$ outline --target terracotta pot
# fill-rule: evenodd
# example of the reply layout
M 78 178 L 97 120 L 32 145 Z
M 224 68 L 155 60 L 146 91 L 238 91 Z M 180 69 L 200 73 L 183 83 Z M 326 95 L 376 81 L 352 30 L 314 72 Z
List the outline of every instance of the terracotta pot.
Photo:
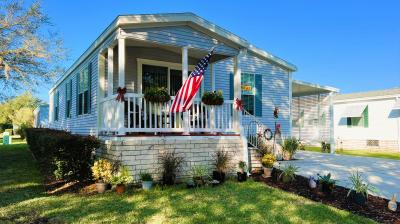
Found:
M 274 168 L 271 168 L 263 167 L 263 172 L 264 172 L 263 176 L 264 178 L 271 177 L 272 169 Z
M 107 184 L 102 182 L 97 182 L 96 184 L 96 188 L 98 193 L 104 193 L 106 190 Z
M 123 184 L 117 184 L 116 187 L 116 192 L 119 194 L 123 194 L 125 191 L 125 185 Z

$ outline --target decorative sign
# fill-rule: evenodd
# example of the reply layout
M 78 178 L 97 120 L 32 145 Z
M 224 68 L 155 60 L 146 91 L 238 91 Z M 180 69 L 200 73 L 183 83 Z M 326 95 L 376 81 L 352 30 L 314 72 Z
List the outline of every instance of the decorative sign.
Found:
M 241 90 L 243 95 L 255 95 L 255 83 L 254 76 L 253 74 L 249 74 L 243 73 L 241 77 Z

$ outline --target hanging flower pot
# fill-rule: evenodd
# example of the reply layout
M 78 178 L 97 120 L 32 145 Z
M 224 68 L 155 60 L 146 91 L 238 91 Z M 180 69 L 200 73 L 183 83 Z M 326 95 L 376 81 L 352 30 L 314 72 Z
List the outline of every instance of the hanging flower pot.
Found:
M 166 88 L 158 87 L 151 87 L 145 91 L 144 97 L 146 100 L 146 101 L 154 103 L 165 103 L 169 101 L 170 100 L 170 96 L 167 89 Z
M 222 93 L 222 91 L 218 90 L 220 91 L 206 92 L 204 93 L 202 97 L 202 102 L 207 105 L 216 105 L 214 106 L 222 105 L 224 103 L 224 99 Z

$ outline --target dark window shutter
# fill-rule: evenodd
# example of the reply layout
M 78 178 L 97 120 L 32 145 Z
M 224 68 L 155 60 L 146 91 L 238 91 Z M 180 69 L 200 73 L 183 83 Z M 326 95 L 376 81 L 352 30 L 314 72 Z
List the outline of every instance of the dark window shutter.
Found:
M 88 101 L 87 106 L 88 106 L 87 110 L 90 115 L 91 112 L 92 95 L 92 93 L 91 95 L 92 91 L 92 63 L 90 62 L 88 66 Z
M 69 116 L 69 110 L 68 99 L 69 95 L 68 94 L 69 83 L 68 81 L 65 85 L 65 98 L 64 96 L 65 104 L 65 118 L 68 118 Z
M 262 75 L 256 74 L 255 77 L 255 87 L 256 91 L 255 100 L 255 116 L 262 117 Z
M 80 105 L 81 101 L 80 103 L 79 90 L 80 78 L 80 74 L 78 73 L 75 75 L 77 76 L 76 79 L 76 114 L 77 116 L 81 113 L 79 111 L 80 107 Z
M 229 92 L 230 90 L 229 94 L 230 92 L 229 98 L 230 100 L 234 100 L 234 77 L 233 73 L 229 73 Z

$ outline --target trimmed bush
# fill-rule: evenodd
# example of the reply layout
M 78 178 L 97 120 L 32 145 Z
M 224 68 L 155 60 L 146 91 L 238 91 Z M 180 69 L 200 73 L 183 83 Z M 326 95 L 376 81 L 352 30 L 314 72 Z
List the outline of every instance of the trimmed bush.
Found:
M 49 129 L 44 129 L 29 128 L 25 129 L 28 145 L 35 158 L 46 172 L 53 173 L 57 179 L 63 179 L 67 181 L 78 180 L 82 181 L 91 179 L 91 167 L 93 164 L 94 150 L 100 146 L 99 142 L 94 136 L 86 136 L 74 135 L 69 132 Z

